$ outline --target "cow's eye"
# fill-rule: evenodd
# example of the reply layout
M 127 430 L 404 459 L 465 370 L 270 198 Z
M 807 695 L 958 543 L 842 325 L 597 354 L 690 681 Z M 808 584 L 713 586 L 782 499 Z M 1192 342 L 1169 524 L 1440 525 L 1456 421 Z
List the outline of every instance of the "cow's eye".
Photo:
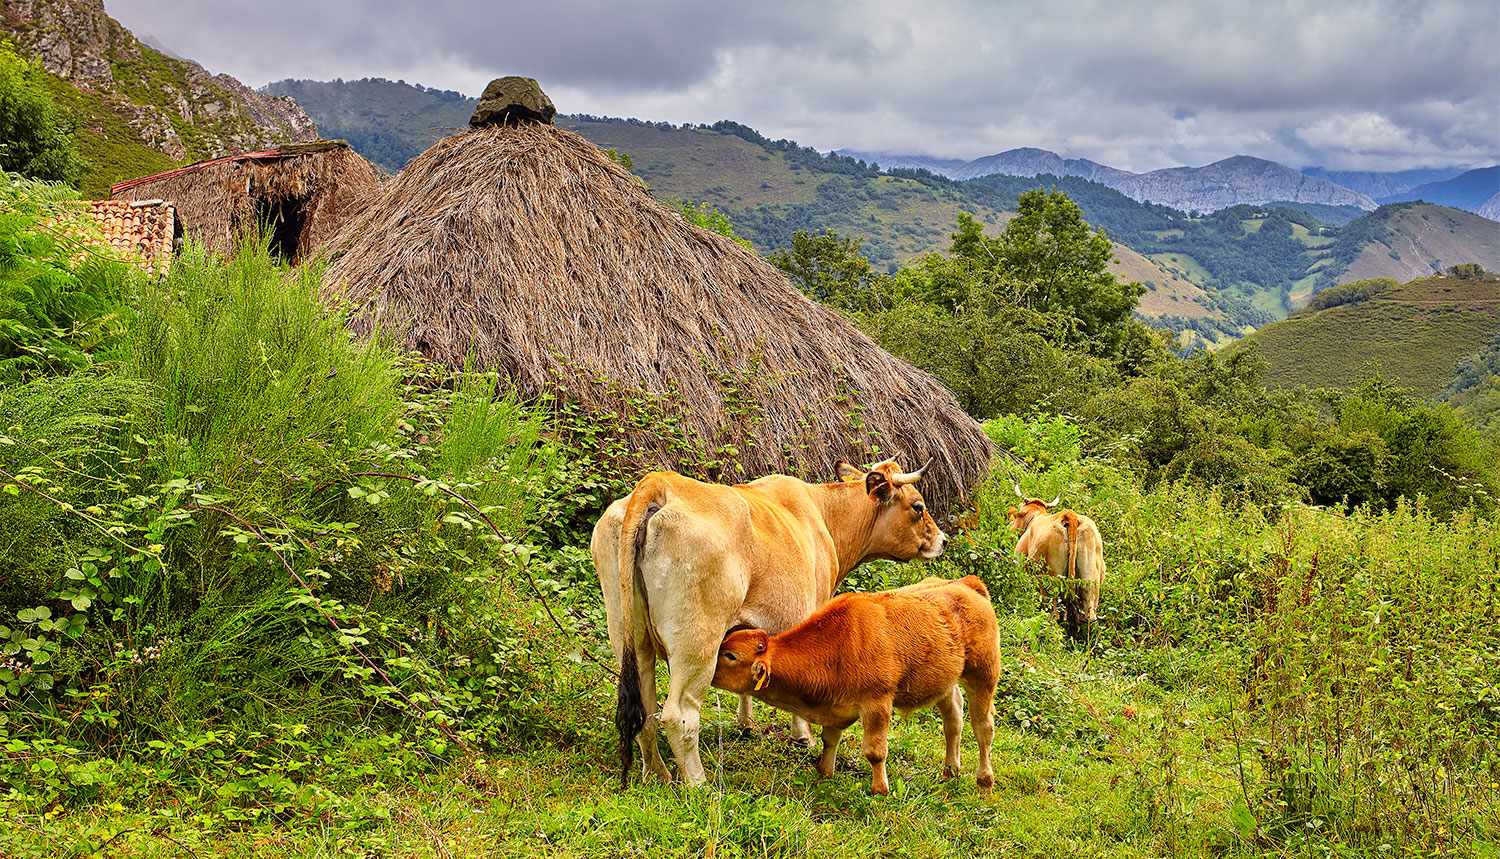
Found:
M 918 502 L 913 505 L 912 510 L 917 513 L 921 513 L 925 510 L 925 506 L 922 502 Z
M 723 657 L 729 661 L 737 661 L 738 659 L 737 655 L 733 652 L 724 652 Z

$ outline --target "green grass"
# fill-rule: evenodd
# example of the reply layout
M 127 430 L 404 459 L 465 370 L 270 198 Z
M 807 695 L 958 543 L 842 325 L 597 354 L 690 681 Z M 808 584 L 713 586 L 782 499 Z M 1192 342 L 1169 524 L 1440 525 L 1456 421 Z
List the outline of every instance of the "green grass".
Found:
M 1500 278 L 1490 276 L 1479 280 L 1442 277 L 1418 279 L 1371 300 L 1292 317 L 1262 328 L 1244 342 L 1255 346 L 1268 362 L 1267 382 L 1276 386 L 1350 387 L 1378 372 L 1429 397 L 1435 396 L 1451 381 L 1457 362 L 1479 351 L 1500 329 Z
M 1211 279 L 1211 274 L 1189 255 L 1180 253 L 1152 253 L 1149 258 L 1156 261 L 1169 270 L 1179 274 L 1192 282 L 1201 286 Z
M 312 809 L 293 811 L 285 825 L 226 827 L 198 819 L 186 804 L 176 811 L 99 807 L 47 822 L 52 838 L 38 839 L 39 820 L 11 819 L 10 836 L 0 835 L 0 850 L 18 859 L 57 848 L 84 851 L 125 830 L 111 845 L 111 856 L 168 856 L 181 849 L 208 855 L 302 856 L 339 854 L 565 856 L 581 855 L 724 856 L 746 855 L 865 856 L 1082 855 L 1107 852 L 1113 856 L 1218 855 L 1248 849 L 1228 814 L 1240 792 L 1233 773 L 1228 702 L 1210 688 L 1161 689 L 1149 681 L 1116 673 L 1080 652 L 1007 650 L 1007 669 L 1060 681 L 1096 740 L 1085 744 L 1048 738 L 1001 721 L 994 742 L 995 789 L 985 792 L 974 785 L 974 736 L 965 729 L 960 778 L 941 780 L 942 725 L 931 711 L 895 719 L 890 740 L 891 797 L 868 794 L 868 766 L 858 753 L 858 729 L 845 736 L 835 776 L 820 781 L 812 766 L 813 753 L 790 745 L 784 717 L 760 706 L 756 716 L 771 735 L 742 736 L 733 722 L 734 699 L 716 692 L 705 709 L 704 756 L 711 783 L 701 790 L 637 783 L 621 794 L 611 756 L 610 695 L 604 689 L 579 704 L 589 732 L 575 745 L 470 756 L 402 785 L 361 786 L 323 798 L 324 821 Z M 1167 790 L 1155 768 L 1165 735 L 1180 785 Z M 1140 804 L 1142 787 L 1159 791 L 1161 809 Z

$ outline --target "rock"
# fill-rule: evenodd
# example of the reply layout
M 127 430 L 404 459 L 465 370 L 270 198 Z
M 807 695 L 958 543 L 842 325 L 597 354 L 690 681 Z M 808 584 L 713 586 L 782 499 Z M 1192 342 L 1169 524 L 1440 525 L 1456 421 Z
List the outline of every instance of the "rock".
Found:
M 486 87 L 470 120 L 470 126 L 475 127 L 497 124 L 514 124 L 524 121 L 552 124 L 557 111 L 554 105 L 535 79 L 516 76 L 508 76 L 493 80 Z

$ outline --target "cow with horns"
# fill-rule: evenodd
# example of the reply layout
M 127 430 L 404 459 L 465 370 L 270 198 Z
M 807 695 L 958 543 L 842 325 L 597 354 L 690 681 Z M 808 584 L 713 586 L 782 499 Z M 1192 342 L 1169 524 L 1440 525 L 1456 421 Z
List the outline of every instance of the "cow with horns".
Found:
M 829 598 L 847 574 L 867 559 L 934 559 L 942 553 L 946 536 L 933 519 L 915 485 L 928 466 L 909 472 L 890 460 L 862 468 L 839 462 L 837 483 L 811 484 L 787 475 L 771 475 L 736 487 L 704 483 L 670 472 L 648 473 L 628 496 L 611 505 L 594 529 L 591 548 L 604 597 L 611 642 L 620 665 L 616 721 L 621 743 L 622 782 L 628 783 L 634 745 L 638 743 L 646 769 L 663 780 L 671 779 L 654 742 L 657 723 L 663 728 L 686 783 L 694 785 L 705 781 L 698 745 L 701 706 L 713 676 L 720 644 L 728 630 L 741 624 L 775 633 L 799 623 Z M 667 658 L 671 683 L 660 715 L 656 715 L 656 656 Z M 741 697 L 740 724 L 748 724 L 749 698 Z M 806 722 L 796 721 L 799 739 L 812 740 Z
M 1020 535 L 1015 551 L 1027 559 L 1042 563 L 1051 575 L 1063 579 L 1066 584 L 1063 601 L 1066 624 L 1071 634 L 1076 636 L 1097 620 L 1099 596 L 1105 569 L 1101 534 L 1093 520 L 1070 509 L 1048 512 L 1060 503 L 1060 495 L 1049 501 L 1027 497 L 1013 481 L 1013 488 L 1021 504 L 1008 509 L 1009 526 Z

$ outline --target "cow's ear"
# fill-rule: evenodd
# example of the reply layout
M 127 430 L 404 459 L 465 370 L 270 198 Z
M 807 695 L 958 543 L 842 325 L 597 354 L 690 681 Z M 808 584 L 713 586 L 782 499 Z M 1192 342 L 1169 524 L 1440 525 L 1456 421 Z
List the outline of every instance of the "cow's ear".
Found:
M 865 475 L 865 483 L 868 494 L 882 504 L 891 501 L 893 491 L 887 475 L 881 471 L 872 471 Z
M 864 473 L 861 469 L 844 460 L 840 460 L 836 466 L 836 473 L 840 481 L 845 482 L 851 482 L 856 481 L 862 478 Z

